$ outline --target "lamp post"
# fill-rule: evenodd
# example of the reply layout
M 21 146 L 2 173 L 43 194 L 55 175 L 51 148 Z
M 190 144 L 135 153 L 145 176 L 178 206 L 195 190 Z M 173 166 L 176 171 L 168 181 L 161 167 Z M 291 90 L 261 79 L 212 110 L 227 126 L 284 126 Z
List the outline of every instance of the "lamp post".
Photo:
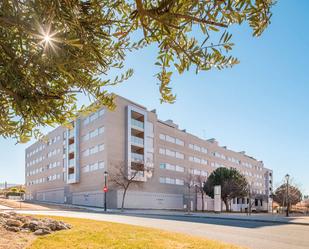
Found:
M 286 213 L 286 217 L 289 217 L 289 181 L 290 175 L 288 174 L 287 173 L 285 177 L 286 181 L 286 200 L 287 206 Z
M 108 173 L 106 170 L 104 173 L 104 210 L 106 213 L 107 209 L 107 202 L 106 198 L 107 188 L 107 177 Z

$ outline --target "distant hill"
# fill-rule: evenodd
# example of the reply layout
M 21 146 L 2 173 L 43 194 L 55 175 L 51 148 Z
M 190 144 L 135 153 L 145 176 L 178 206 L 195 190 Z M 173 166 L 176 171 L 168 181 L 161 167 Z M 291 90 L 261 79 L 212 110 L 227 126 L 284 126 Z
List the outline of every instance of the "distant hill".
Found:
M 7 183 L 7 188 L 13 187 L 16 186 L 20 186 L 21 184 Z M 0 189 L 5 189 L 5 183 L 0 183 Z

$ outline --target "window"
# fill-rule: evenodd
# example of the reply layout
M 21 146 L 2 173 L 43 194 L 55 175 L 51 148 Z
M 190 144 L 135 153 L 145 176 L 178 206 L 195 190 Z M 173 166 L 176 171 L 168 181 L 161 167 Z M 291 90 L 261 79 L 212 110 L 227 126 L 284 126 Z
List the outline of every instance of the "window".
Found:
M 103 161 L 99 161 L 98 163 L 98 167 L 99 169 L 103 169 L 104 167 L 104 162 Z
M 175 157 L 176 153 L 177 152 L 167 149 L 166 148 L 166 153 L 165 151 L 166 155 L 173 157 Z
M 98 169 L 98 163 L 92 163 L 94 164 L 90 164 L 90 171 L 94 171 Z
M 203 150 L 201 150 L 202 152 L 203 153 L 207 154 L 208 152 L 207 148 L 202 147 L 201 149 Z
M 104 127 L 99 127 L 98 129 L 98 133 L 101 134 L 104 132 Z
M 178 179 L 176 179 L 176 185 L 184 185 L 184 180 Z
M 176 166 L 171 164 L 166 164 L 166 169 L 168 170 L 175 171 L 176 170 Z
M 100 117 L 104 115 L 105 111 L 104 109 L 100 109 L 98 112 L 98 116 Z
M 90 132 L 90 138 L 93 138 L 97 136 L 98 134 L 98 129 L 96 129 Z
M 89 116 L 85 118 L 83 122 L 84 125 L 88 125 L 90 121 Z
M 86 141 L 95 137 L 103 133 L 104 131 L 104 127 L 100 127 L 96 129 L 89 132 L 82 137 L 83 141 Z
M 99 151 L 103 151 L 104 149 L 104 144 L 100 144 L 99 146 L 98 144 L 98 149 Z
M 176 139 L 176 144 L 181 145 L 179 146 L 184 146 L 184 141 L 177 138 Z
M 96 113 L 94 113 L 90 115 L 89 118 L 89 122 L 92 122 L 98 118 L 98 114 Z
M 184 172 L 184 167 L 178 165 L 174 165 L 166 163 L 160 163 L 160 168 L 163 169 L 172 170 L 170 171 Z
M 176 165 L 176 171 L 179 172 L 184 172 L 184 167 L 183 167 Z
M 166 135 L 166 141 L 173 143 L 177 142 L 176 141 L 175 138 L 170 136 Z
M 89 149 L 85 149 L 87 150 L 83 151 L 83 156 L 89 156 Z
M 181 152 L 176 152 L 176 158 L 180 159 L 184 159 L 184 154 L 180 153 Z
M 181 185 L 184 185 L 184 180 L 180 179 L 171 178 L 167 177 L 160 177 L 159 180 L 160 183 L 165 184 Z
M 89 133 L 88 133 L 86 134 L 82 137 L 82 140 L 85 141 L 89 140 Z
M 175 184 L 175 179 L 167 177 L 165 180 L 167 184 Z
M 162 140 L 172 143 L 182 146 L 184 146 L 184 142 L 183 140 L 167 135 L 161 134 L 160 133 L 159 138 Z
M 98 152 L 98 147 L 96 146 L 92 147 L 91 146 L 89 153 L 90 155 L 94 154 Z
M 82 168 L 82 172 L 87 173 L 85 172 L 89 172 L 89 165 L 86 165 L 86 166 Z
M 88 125 L 90 123 L 94 121 L 100 117 L 104 115 L 105 111 L 106 110 L 102 109 L 98 111 L 94 113 L 93 113 L 84 119 L 83 123 L 84 125 Z

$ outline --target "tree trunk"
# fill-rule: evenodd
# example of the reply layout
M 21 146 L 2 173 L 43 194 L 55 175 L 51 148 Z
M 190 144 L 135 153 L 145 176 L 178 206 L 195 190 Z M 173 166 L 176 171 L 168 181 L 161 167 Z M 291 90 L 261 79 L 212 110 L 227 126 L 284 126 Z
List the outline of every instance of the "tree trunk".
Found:
M 202 203 L 202 212 L 204 212 L 204 194 L 202 191 L 201 195 Z
M 228 203 L 228 199 L 223 199 L 223 201 L 225 204 L 226 208 L 226 212 L 229 212 L 230 211 Z
M 121 212 L 123 212 L 124 208 L 125 197 L 126 195 L 127 189 L 124 189 L 124 191 L 122 201 Z

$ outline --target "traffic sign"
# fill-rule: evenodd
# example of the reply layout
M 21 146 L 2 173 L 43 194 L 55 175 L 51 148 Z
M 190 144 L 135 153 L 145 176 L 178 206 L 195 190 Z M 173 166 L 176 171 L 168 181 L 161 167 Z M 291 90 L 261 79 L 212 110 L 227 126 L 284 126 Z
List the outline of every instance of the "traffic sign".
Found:
M 105 193 L 108 192 L 108 187 L 106 186 L 104 186 L 103 190 Z

